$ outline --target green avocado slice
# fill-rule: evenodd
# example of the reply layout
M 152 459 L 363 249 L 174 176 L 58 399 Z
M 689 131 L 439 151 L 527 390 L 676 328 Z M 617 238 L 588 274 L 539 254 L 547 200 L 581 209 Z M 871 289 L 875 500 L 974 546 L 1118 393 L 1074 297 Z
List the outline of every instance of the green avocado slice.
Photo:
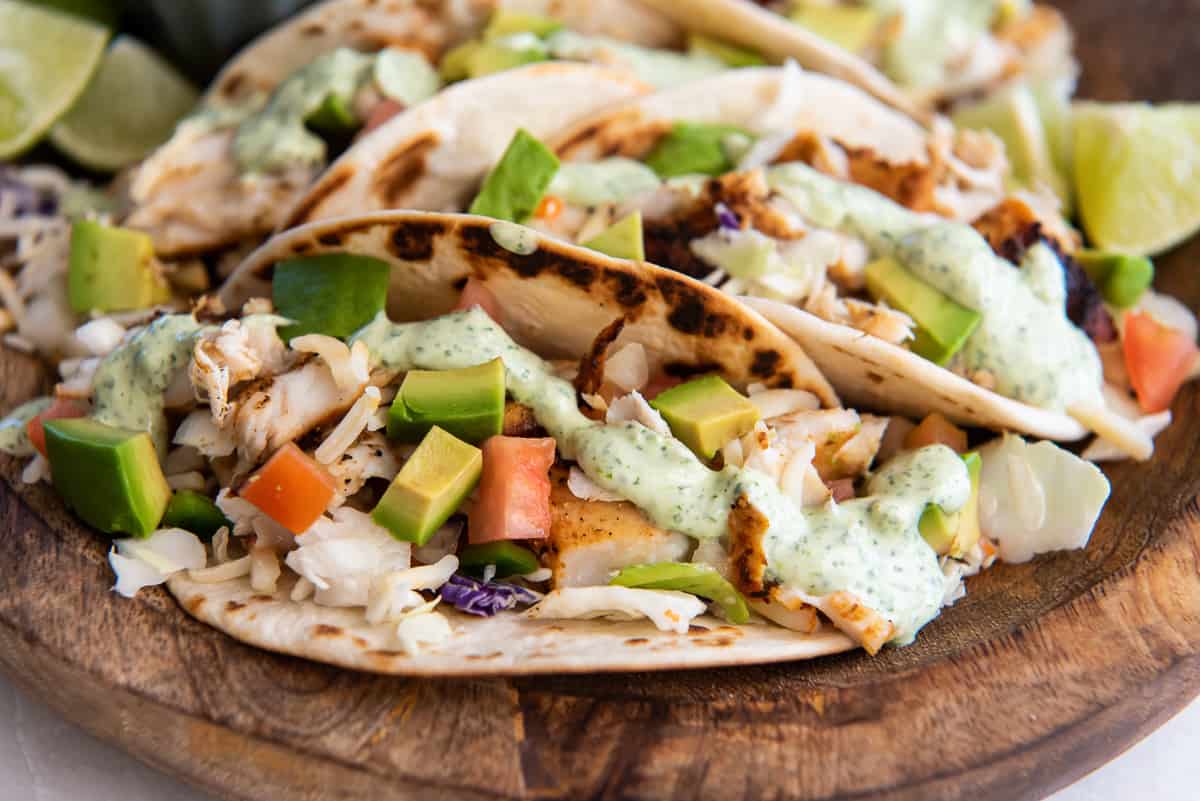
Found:
M 635 211 L 615 223 L 595 237 L 583 243 L 584 247 L 597 251 L 616 258 L 644 261 L 645 257 L 642 217 L 640 211 Z
M 684 122 L 676 122 L 668 134 L 657 143 L 644 160 L 662 179 L 697 174 L 716 176 L 729 171 L 735 167 L 728 148 L 732 140 L 753 140 L 753 136 L 743 129 L 732 126 Z
M 533 214 L 559 168 L 559 160 L 543 143 L 523 129 L 519 129 L 513 137 L 500 160 L 484 180 L 481 190 L 470 206 L 470 213 L 524 224 Z
M 760 416 L 757 407 L 718 376 L 707 376 L 672 388 L 661 393 L 651 402 L 651 406 L 660 412 L 674 435 L 702 459 L 710 460 L 724 444 L 752 429 Z
M 613 585 L 637 588 L 682 591 L 708 599 L 721 606 L 728 620 L 735 624 L 746 624 L 749 620 L 749 611 L 742 595 L 715 569 L 707 565 L 696 563 L 664 562 L 632 566 L 622 569 L 609 583 Z
M 272 288 L 273 302 L 278 313 L 294 323 L 279 329 L 280 337 L 286 341 L 305 334 L 316 333 L 344 339 L 368 323 L 385 307 L 391 269 L 387 262 L 367 256 L 334 253 L 284 260 L 275 266 Z
M 413 370 L 408 372 L 390 408 L 387 430 L 389 437 L 407 442 L 419 442 L 435 425 L 464 441 L 477 444 L 502 432 L 506 392 L 504 363 L 499 357 L 482 365 L 454 370 L 436 371 Z
M 915 338 L 911 346 L 913 352 L 939 365 L 945 365 L 964 344 L 982 321 L 982 314 L 961 305 L 934 287 L 924 282 L 893 259 L 883 258 L 869 264 L 866 269 L 867 288 L 872 297 L 886 301 L 889 305 L 907 314 L 916 324 Z
M 482 474 L 482 453 L 480 449 L 461 440 L 436 426 L 430 430 L 396 477 L 372 512 L 372 519 L 398 539 L 422 545 L 454 514 L 477 484 Z
M 105 312 L 146 308 L 170 300 L 170 291 L 155 263 L 153 246 L 150 236 L 142 232 L 104 225 L 90 220 L 78 220 L 72 226 L 68 279 L 68 295 L 72 310 L 82 314 L 94 310 Z
M 51 420 L 44 423 L 47 451 L 55 489 L 63 499 L 85 522 L 106 533 L 123 533 L 146 538 L 157 528 L 171 497 L 171 491 L 163 474 L 153 442 L 148 433 L 112 428 L 88 418 Z

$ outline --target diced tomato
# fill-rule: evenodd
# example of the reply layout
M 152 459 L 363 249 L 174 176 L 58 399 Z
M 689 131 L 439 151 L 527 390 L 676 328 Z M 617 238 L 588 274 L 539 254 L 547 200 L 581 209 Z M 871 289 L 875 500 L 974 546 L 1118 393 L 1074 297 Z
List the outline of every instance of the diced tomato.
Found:
M 1197 359 L 1197 345 L 1183 332 L 1162 324 L 1146 312 L 1130 312 L 1125 315 L 1123 338 L 1123 350 L 1128 374 L 1142 410 L 1147 413 L 1156 413 L 1169 408 L 1175 396 L 1188 377 Z
M 654 399 L 663 392 L 682 383 L 682 379 L 663 373 L 658 373 L 652 376 L 647 384 L 641 391 L 641 393 L 645 399 L 650 400 Z
M 554 464 L 556 444 L 553 438 L 526 438 L 494 436 L 483 443 L 483 474 L 477 490 L 476 500 L 469 513 L 468 537 L 470 544 L 502 540 L 540 539 L 549 536 L 551 525 L 549 468 Z
M 367 117 L 359 136 L 363 136 L 382 126 L 404 110 L 404 104 L 389 98 L 381 101 L 373 107 Z
M 45 410 L 31 419 L 27 424 L 27 434 L 31 444 L 43 457 L 47 456 L 43 423 L 50 420 L 84 417 L 87 413 L 87 407 L 81 402 L 69 399 L 55 398 L 52 404 Z
M 455 310 L 465 310 L 477 306 L 481 307 L 493 320 L 502 325 L 503 321 L 499 301 L 483 282 L 470 278 L 465 285 Z
M 855 498 L 854 480 L 850 478 L 842 478 L 825 482 L 834 500 L 838 503 Z
M 277 451 L 265 465 L 249 478 L 238 494 L 294 534 L 302 533 L 310 527 L 327 508 L 336 491 L 336 482 L 321 466 L 293 443 L 289 443 Z
M 904 444 L 906 449 L 913 450 L 933 444 L 942 444 L 946 445 L 958 453 L 966 452 L 968 442 L 966 432 L 952 423 L 939 413 L 933 413 L 928 416 L 906 436 Z
M 558 197 L 551 195 L 546 195 L 541 200 L 536 210 L 534 216 L 539 219 L 548 222 L 555 220 L 562 212 L 564 208 L 563 201 Z

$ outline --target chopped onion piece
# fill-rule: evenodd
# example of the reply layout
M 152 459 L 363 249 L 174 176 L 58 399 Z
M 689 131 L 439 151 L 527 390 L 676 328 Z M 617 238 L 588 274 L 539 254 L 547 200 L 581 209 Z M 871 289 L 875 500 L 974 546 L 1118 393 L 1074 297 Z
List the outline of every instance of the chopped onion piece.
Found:
M 238 559 L 207 568 L 189 570 L 188 576 L 190 580 L 200 583 L 220 583 L 249 575 L 251 571 L 251 556 L 245 556 Z
M 207 561 L 207 553 L 203 544 L 195 535 L 181 529 L 172 528 L 159 530 L 146 539 L 119 539 L 114 542 L 108 559 L 118 578 L 114 590 L 127 597 L 133 597 L 140 588 L 164 583 L 170 576 L 183 570 L 203 568 Z
M 604 378 L 627 392 L 642 389 L 649 381 L 650 369 L 644 346 L 639 343 L 631 343 L 620 348 L 609 356 L 605 364 Z
M 801 411 L 817 411 L 820 407 L 820 402 L 816 395 L 803 390 L 785 389 L 774 389 L 751 394 L 749 398 L 759 411 L 761 418 L 766 420 Z

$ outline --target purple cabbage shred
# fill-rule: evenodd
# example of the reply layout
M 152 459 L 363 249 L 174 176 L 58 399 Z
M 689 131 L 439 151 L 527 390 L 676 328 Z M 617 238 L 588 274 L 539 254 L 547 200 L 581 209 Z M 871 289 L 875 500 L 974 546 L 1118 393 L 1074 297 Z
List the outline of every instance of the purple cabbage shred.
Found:
M 482 582 L 472 578 L 455 573 L 440 589 L 439 593 L 443 600 L 463 612 L 479 616 L 492 616 L 502 611 L 509 610 L 521 605 L 528 606 L 536 603 L 539 599 L 537 594 L 523 587 L 503 582 Z
M 723 203 L 716 203 L 715 210 L 720 227 L 727 230 L 740 230 L 741 226 L 741 222 L 738 215 L 730 209 Z
M 47 216 L 54 215 L 58 209 L 58 199 L 51 193 L 42 191 L 24 182 L 15 170 L 0 168 L 0 208 L 9 209 L 10 218 L 19 218 L 32 215 Z

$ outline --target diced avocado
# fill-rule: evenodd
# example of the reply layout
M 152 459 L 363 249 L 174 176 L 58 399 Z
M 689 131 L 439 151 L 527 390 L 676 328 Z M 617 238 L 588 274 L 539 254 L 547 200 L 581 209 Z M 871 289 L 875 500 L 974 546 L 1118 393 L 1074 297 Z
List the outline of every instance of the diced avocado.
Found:
M 496 39 L 523 33 L 529 33 L 541 38 L 551 35 L 564 27 L 560 21 L 550 17 L 508 10 L 499 9 L 491 18 L 483 33 L 483 40 L 489 42 Z
M 721 606 L 727 619 L 734 624 L 743 624 L 749 622 L 749 611 L 741 594 L 715 569 L 709 565 L 694 563 L 665 562 L 632 566 L 621 570 L 609 583 L 613 585 L 638 588 L 681 591 L 709 599 Z
M 123 533 L 145 538 L 157 528 L 171 497 L 171 491 L 161 469 L 153 442 L 147 433 L 109 427 L 88 418 L 49 420 L 44 425 L 47 451 L 56 492 L 85 522 L 106 533 Z
M 525 222 L 532 216 L 559 167 L 559 160 L 544 144 L 523 129 L 519 129 L 513 137 L 500 160 L 486 178 L 479 193 L 470 206 L 470 213 L 521 223 Z
M 390 409 L 387 430 L 390 437 L 408 442 L 419 442 L 435 425 L 466 442 L 479 443 L 502 432 L 505 406 L 505 368 L 502 360 L 497 358 L 484 364 L 469 368 L 441 371 L 412 370 L 408 372 Z
M 510 576 L 526 575 L 539 569 L 538 559 L 531 551 L 510 541 L 496 541 L 469 545 L 458 554 L 460 567 L 463 571 L 476 576 L 480 576 L 488 565 L 494 565 L 496 569 L 496 576 L 502 578 Z
M 688 41 L 689 45 L 688 49 L 690 54 L 701 54 L 715 57 L 730 67 L 737 68 L 759 66 L 764 66 L 768 63 L 762 55 L 752 50 L 739 47 L 699 34 L 690 34 Z
M 482 47 L 482 43 L 476 40 L 469 40 L 450 49 L 443 55 L 438 69 L 443 81 L 450 82 L 464 80 L 470 77 L 470 67 L 471 59 L 476 51 Z
M 278 313 L 295 322 L 278 330 L 284 341 L 314 332 L 344 339 L 368 323 L 385 307 L 391 269 L 387 262 L 371 257 L 338 253 L 331 253 L 283 260 L 275 266 L 272 284 L 273 303 Z
M 879 29 L 882 18 L 880 11 L 867 5 L 829 4 L 809 1 L 798 3 L 790 15 L 792 21 L 842 48 L 859 54 L 868 48 Z
M 322 131 L 335 132 L 342 132 L 354 130 L 360 125 L 359 121 L 345 98 L 334 93 L 326 96 L 317 110 L 307 116 L 306 121 L 309 126 Z
M 69 265 L 69 298 L 72 309 L 81 314 L 94 310 L 105 312 L 146 308 L 170 300 L 170 291 L 155 262 L 152 240 L 146 233 L 122 228 L 106 226 L 90 220 L 79 220 L 73 224 Z
M 937 289 L 922 281 L 894 260 L 883 258 L 869 264 L 865 270 L 868 293 L 910 316 L 916 324 L 915 337 L 911 345 L 913 352 L 939 365 L 945 365 L 962 346 L 980 324 L 983 315 L 961 305 Z
M 470 55 L 468 62 L 468 74 L 471 79 L 505 71 L 529 64 L 548 60 L 549 54 L 545 47 L 534 39 L 526 46 L 516 47 L 507 42 L 498 41 L 479 45 Z
M 731 440 L 750 431 L 759 419 L 757 407 L 718 376 L 707 376 L 672 388 L 658 395 L 650 404 L 663 415 L 675 436 L 705 460 L 712 459 L 718 449 Z
M 966 504 L 956 513 L 947 513 L 939 506 L 932 504 L 926 507 L 919 521 L 919 530 L 925 540 L 939 556 L 947 555 L 960 559 L 978 543 L 981 533 L 979 523 L 979 491 L 982 460 L 978 452 L 968 452 L 962 458 L 967 468 L 971 483 L 971 494 Z
M 433 427 L 408 460 L 372 512 L 374 521 L 391 532 L 398 539 L 424 545 L 438 528 L 457 510 L 479 481 L 482 471 L 482 453 L 480 449 L 462 441 L 438 427 Z
M 584 243 L 584 247 L 618 258 L 640 261 L 645 261 L 645 255 L 641 211 L 635 211 L 617 222 L 593 238 Z
M 1152 282 L 1154 275 L 1154 266 L 1149 258 L 1125 254 L 1086 250 L 1081 250 L 1073 256 L 1100 291 L 1107 302 L 1119 308 L 1129 308 L 1135 305 Z
M 748 132 L 733 126 L 683 122 L 676 122 L 671 129 L 654 147 L 646 158 L 645 163 L 663 179 L 687 175 L 700 174 L 716 176 L 731 170 L 734 166 L 727 144 L 729 139 L 753 140 Z
M 179 490 L 172 495 L 163 516 L 162 525 L 187 530 L 205 540 L 210 540 L 220 528 L 225 527 L 232 529 L 232 524 L 211 499 L 204 495 L 190 490 Z

